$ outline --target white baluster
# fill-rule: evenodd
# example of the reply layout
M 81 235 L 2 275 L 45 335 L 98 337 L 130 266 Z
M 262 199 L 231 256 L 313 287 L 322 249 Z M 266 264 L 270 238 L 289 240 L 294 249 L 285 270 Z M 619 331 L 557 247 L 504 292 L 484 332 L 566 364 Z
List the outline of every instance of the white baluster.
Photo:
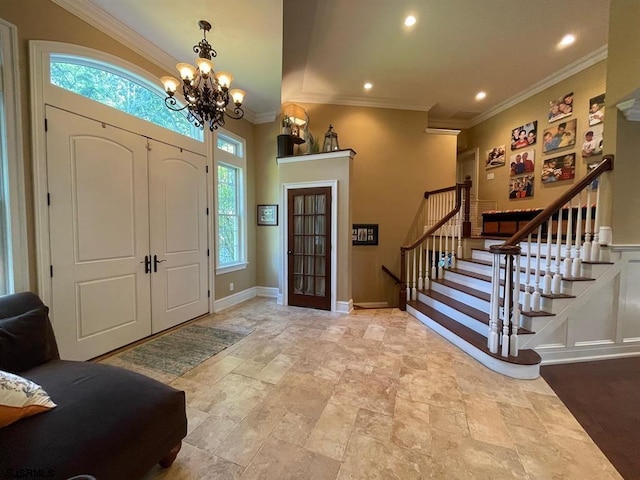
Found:
M 562 210 L 559 210 L 557 214 L 558 215 L 557 220 L 556 243 L 555 271 L 552 281 L 552 294 L 561 294 L 561 270 L 562 256 L 561 252 L 562 246 Z
M 410 276 L 410 252 L 407 252 L 406 257 L 406 286 L 406 300 L 409 301 L 411 300 Z
M 575 244 L 572 257 L 573 260 L 571 276 L 575 278 L 581 277 L 581 246 L 582 210 L 582 205 L 581 201 L 582 197 L 582 192 L 580 192 L 577 197 L 578 205 L 577 222 L 576 229 Z
M 509 336 L 510 328 L 511 301 L 512 289 L 512 279 L 514 274 L 513 269 L 513 256 L 509 254 L 505 256 L 505 273 L 504 290 L 503 315 L 503 323 L 501 343 L 502 343 L 502 348 L 501 355 L 505 357 L 509 357 L 509 352 L 510 340 Z
M 419 291 L 423 290 L 424 286 L 423 275 L 423 258 L 424 254 L 423 250 L 424 242 L 423 242 L 418 246 L 419 256 L 419 260 L 418 281 L 418 289 Z
M 425 267 L 424 272 L 425 278 L 424 285 L 424 289 L 429 289 L 430 287 L 429 266 L 429 244 L 430 236 L 428 236 L 425 241 Z
M 438 277 L 441 278 L 443 277 L 444 254 L 443 247 L 443 228 L 442 226 L 438 229 L 439 237 L 439 249 L 438 272 Z M 442 213 L 446 207 L 445 200 L 446 199 L 442 198 L 440 212 L 438 218 L 442 219 L 443 215 Z
M 551 263 L 552 259 L 551 249 L 552 245 L 552 215 L 547 222 L 547 232 L 546 255 L 546 264 L 545 275 L 543 281 L 543 293 L 547 295 L 551 293 L 552 287 Z
M 457 250 L 457 254 L 456 258 L 458 259 L 462 258 L 463 254 L 462 239 L 462 221 L 463 223 L 462 215 L 462 211 L 461 209 L 458 213 L 457 228 L 458 243 Z
M 586 191 L 587 189 L 587 204 L 585 232 L 585 241 L 582 247 L 582 261 L 591 261 L 591 240 L 592 236 L 591 223 L 592 210 L 591 199 L 591 185 L 588 185 Z
M 520 255 L 515 256 L 515 269 L 516 273 L 513 297 L 514 299 L 514 306 L 511 321 L 510 353 L 513 356 L 518 356 L 519 348 L 519 341 L 518 332 L 521 325 L 521 321 L 520 304 L 518 300 L 520 295 Z
M 488 347 L 491 353 L 498 353 L 499 336 L 498 338 L 499 306 L 500 300 L 499 296 L 500 280 L 500 260 L 499 255 L 494 255 L 492 269 L 492 287 L 491 304 L 490 319 L 488 337 Z
M 599 216 L 598 212 L 600 207 L 600 188 L 597 188 L 596 195 L 595 218 L 593 231 L 594 233 L 592 241 L 591 250 L 591 261 L 596 262 L 600 261 L 600 256 L 599 233 Z
M 416 271 L 417 253 L 416 249 L 413 249 L 412 252 L 413 259 L 412 284 L 412 292 L 411 296 L 412 300 L 416 300 L 417 298 L 416 277 Z
M 531 305 L 532 310 L 536 312 L 540 311 L 541 307 L 541 292 L 540 285 L 541 257 L 541 226 L 539 226 L 537 234 L 536 257 L 535 280 L 535 290 L 532 296 Z
M 531 267 L 531 233 L 528 236 L 527 252 L 526 267 L 525 290 L 523 297 L 522 308 L 522 312 L 527 312 L 531 310 L 531 290 L 533 290 L 533 286 L 531 284 L 531 275 L 530 271 Z
M 563 265 L 563 271 L 562 273 L 563 277 L 571 277 L 572 263 L 571 255 L 572 245 L 572 202 L 573 201 L 569 200 L 568 205 L 568 220 L 567 225 L 566 244 L 564 260 Z

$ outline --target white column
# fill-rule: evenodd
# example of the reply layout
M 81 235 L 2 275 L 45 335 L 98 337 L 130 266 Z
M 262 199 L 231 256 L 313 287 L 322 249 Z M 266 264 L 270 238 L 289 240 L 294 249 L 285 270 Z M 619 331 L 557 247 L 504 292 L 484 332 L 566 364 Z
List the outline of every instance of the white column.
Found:
M 551 293 L 552 285 L 551 265 L 552 257 L 552 251 L 551 253 L 552 245 L 552 215 L 547 222 L 547 241 L 545 250 L 546 258 L 546 265 L 545 274 L 543 282 L 543 293 L 547 295 Z
M 520 294 L 520 264 L 521 256 L 517 255 L 515 258 L 515 270 L 517 273 L 515 277 L 515 283 L 513 291 L 514 304 L 511 322 L 510 353 L 513 356 L 517 356 L 519 351 L 519 341 L 518 332 L 521 325 L 521 318 L 519 298 Z
M 488 347 L 491 353 L 498 353 L 499 336 L 498 338 L 499 309 L 500 300 L 499 296 L 500 278 L 500 255 L 494 255 L 492 269 L 492 288 L 490 317 L 488 337 Z
M 522 312 L 527 312 L 531 310 L 531 292 L 533 289 L 531 282 L 531 242 L 531 234 L 528 235 L 527 246 L 526 271 L 525 286 L 525 291 L 523 297 L 522 308 Z
M 592 224 L 591 219 L 592 215 L 591 194 L 591 185 L 589 185 L 586 190 L 587 192 L 587 204 L 585 232 L 585 241 L 582 247 L 582 261 L 591 261 L 591 245 L 592 231 L 591 226 Z
M 514 273 L 513 270 L 513 258 L 510 254 L 505 256 L 505 273 L 504 290 L 503 315 L 503 324 L 501 341 L 502 345 L 501 355 L 508 358 L 509 354 L 510 339 L 509 336 L 511 321 L 510 317 L 511 311 L 512 281 Z
M 562 275 L 565 277 L 571 277 L 572 263 L 571 255 L 572 245 L 572 202 L 573 201 L 569 200 L 568 205 L 568 217 L 566 239 L 566 244 Z
M 571 277 L 577 278 L 581 276 L 581 248 L 582 210 L 582 206 L 581 202 L 582 196 L 582 192 L 579 192 L 577 196 L 578 206 L 577 220 L 576 231 L 575 243 L 572 258 L 572 266 Z
M 541 253 L 541 227 L 539 225 L 537 235 L 536 256 L 535 279 L 535 290 L 532 296 L 531 307 L 533 311 L 540 311 L 541 307 L 541 291 L 540 287 Z

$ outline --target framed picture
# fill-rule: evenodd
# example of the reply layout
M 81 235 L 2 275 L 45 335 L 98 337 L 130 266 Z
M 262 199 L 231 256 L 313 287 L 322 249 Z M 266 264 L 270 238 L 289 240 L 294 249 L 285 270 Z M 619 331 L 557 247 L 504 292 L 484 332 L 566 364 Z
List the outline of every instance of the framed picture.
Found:
M 542 169 L 541 182 L 544 184 L 560 181 L 573 179 L 575 176 L 575 162 L 576 154 L 573 153 L 568 154 L 544 160 L 543 162 Z
M 543 135 L 543 152 L 546 153 L 557 149 L 575 145 L 576 141 L 577 120 L 575 119 L 566 122 L 562 122 L 553 127 L 545 129 Z
M 555 100 L 550 101 L 549 106 L 548 120 L 550 124 L 551 123 L 572 115 L 573 111 L 573 92 L 570 92 L 559 98 Z
M 582 153 L 581 151 L 582 158 L 586 158 L 602 154 L 603 136 L 603 124 L 601 123 L 589 127 L 585 133 L 582 146 Z
M 513 129 L 512 133 L 511 144 L 511 151 L 515 150 L 528 147 L 536 143 L 537 135 L 537 121 L 531 122 Z
M 589 126 L 597 125 L 604 121 L 605 107 L 605 93 L 602 94 L 590 99 L 589 104 Z
M 533 196 L 534 178 L 534 174 L 511 178 L 509 181 L 509 199 L 518 199 L 529 198 Z
M 523 175 L 521 174 L 533 173 L 535 168 L 534 160 L 535 160 L 535 149 L 530 149 L 520 153 L 514 154 L 510 156 L 510 176 Z
M 278 205 L 277 204 L 273 205 L 257 205 L 257 224 L 267 226 L 278 226 Z
M 487 151 L 485 166 L 486 170 L 487 169 L 493 168 L 505 165 L 505 145 L 501 145 L 493 148 Z
M 352 245 L 378 245 L 378 224 L 353 224 L 352 231 Z

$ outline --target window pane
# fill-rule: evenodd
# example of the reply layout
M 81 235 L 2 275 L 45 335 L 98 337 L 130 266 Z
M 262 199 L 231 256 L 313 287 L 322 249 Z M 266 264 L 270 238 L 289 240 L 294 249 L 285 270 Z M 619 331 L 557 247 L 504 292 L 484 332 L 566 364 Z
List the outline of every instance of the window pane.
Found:
M 240 173 L 238 168 L 222 164 L 218 164 L 218 244 L 218 264 L 222 266 L 236 263 L 241 261 L 240 222 L 240 208 L 239 204 L 238 179 Z
M 154 91 L 130 79 L 109 71 L 107 66 L 103 69 L 86 65 L 52 60 L 50 64 L 51 75 L 50 80 L 52 84 L 137 117 L 199 141 L 203 141 L 203 132 L 188 121 L 185 111 L 180 113 L 169 110 L 164 103 L 164 94 L 159 91 Z

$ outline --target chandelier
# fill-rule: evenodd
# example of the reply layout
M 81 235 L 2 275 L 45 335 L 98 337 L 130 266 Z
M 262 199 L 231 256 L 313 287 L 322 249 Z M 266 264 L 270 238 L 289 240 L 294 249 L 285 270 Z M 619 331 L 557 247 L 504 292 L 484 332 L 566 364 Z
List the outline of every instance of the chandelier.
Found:
M 211 30 L 211 24 L 201 19 L 198 24 L 203 33 L 203 39 L 197 44 L 193 46 L 193 51 L 199 55 L 195 61 L 196 67 L 186 63 L 178 63 L 176 67 L 180 73 L 182 81 L 170 76 L 165 76 L 160 79 L 168 96 L 164 99 L 166 106 L 173 111 L 181 111 L 187 109 L 188 115 L 188 120 L 198 127 L 203 129 L 206 122 L 211 131 L 225 125 L 225 115 L 233 119 L 241 119 L 245 114 L 241 107 L 246 92 L 239 89 L 229 89 L 234 76 L 224 71 L 215 72 L 212 58 L 217 56 L 217 53 L 208 42 L 205 34 Z M 182 107 L 173 96 L 182 82 L 182 91 L 186 104 Z M 230 100 L 234 103 L 233 114 L 226 110 Z

